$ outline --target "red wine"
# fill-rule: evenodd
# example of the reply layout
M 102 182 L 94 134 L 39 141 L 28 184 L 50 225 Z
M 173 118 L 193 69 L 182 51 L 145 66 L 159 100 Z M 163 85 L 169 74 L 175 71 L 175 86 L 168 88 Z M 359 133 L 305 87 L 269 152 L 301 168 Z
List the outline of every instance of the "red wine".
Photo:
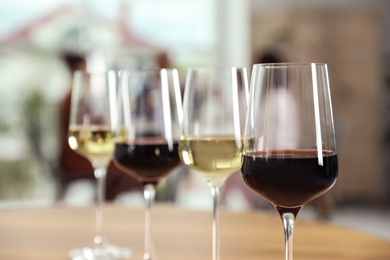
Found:
M 250 188 L 261 196 L 268 200 L 278 208 L 299 208 L 308 202 L 323 194 L 333 186 L 336 181 L 338 173 L 338 160 L 336 152 L 323 151 L 322 164 L 316 150 L 277 150 L 273 151 L 257 151 L 243 154 L 242 176 L 244 181 Z
M 151 183 L 155 184 L 163 177 L 167 174 L 180 163 L 178 152 L 178 143 L 174 142 L 171 148 L 167 143 L 160 139 L 152 138 L 144 138 L 130 142 L 121 142 L 115 144 L 114 159 L 115 164 L 120 168 L 143 184 Z

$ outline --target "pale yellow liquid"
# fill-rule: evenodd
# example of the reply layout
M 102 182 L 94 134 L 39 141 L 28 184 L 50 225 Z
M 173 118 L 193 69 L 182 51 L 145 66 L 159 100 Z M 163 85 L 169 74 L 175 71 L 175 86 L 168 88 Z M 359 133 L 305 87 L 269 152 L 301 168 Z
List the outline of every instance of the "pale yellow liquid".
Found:
M 74 126 L 69 127 L 68 141 L 71 149 L 77 152 L 88 159 L 92 164 L 95 167 L 107 166 L 111 159 L 113 155 L 114 149 L 114 134 L 109 126 L 92 126 L 88 127 Z
M 228 176 L 239 170 L 241 166 L 242 140 L 236 141 L 235 137 L 231 135 L 217 135 L 219 136 L 181 137 L 179 143 L 179 155 L 182 161 L 191 168 L 199 172 L 206 177 L 209 185 L 217 185 L 222 186 Z

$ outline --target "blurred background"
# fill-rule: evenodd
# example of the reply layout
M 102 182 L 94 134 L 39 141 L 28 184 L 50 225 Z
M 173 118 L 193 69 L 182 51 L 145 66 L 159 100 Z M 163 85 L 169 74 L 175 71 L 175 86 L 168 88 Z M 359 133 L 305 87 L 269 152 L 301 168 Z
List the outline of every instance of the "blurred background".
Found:
M 92 169 L 80 175 L 68 172 L 62 157 L 67 145 L 62 141 L 67 119 L 61 111 L 70 91 L 72 69 L 85 59 L 88 66 L 103 68 L 148 68 L 165 66 L 179 68 L 183 82 L 187 67 L 225 65 L 250 67 L 268 57 L 273 57 L 283 61 L 307 61 L 328 63 L 340 160 L 339 180 L 331 192 L 308 206 L 307 216 L 339 220 L 344 224 L 353 224 L 352 216 L 357 220 L 356 225 L 365 228 L 367 221 L 379 225 L 376 231 L 390 238 L 390 229 L 385 223 L 390 217 L 390 79 L 390 2 L 386 0 L 275 0 L 271 1 L 255 0 L 97 0 L 93 1 L 73 0 L 0 0 L 0 7 L 0 177 L 0 203 L 1 207 L 40 206 L 58 202 L 78 205 L 93 202 L 94 190 Z M 158 199 L 192 207 L 211 208 L 211 200 L 206 181 L 181 166 L 160 185 Z M 269 209 L 268 204 L 241 185 L 239 175 L 235 174 L 228 181 L 224 194 L 224 205 L 236 210 Z M 108 177 L 108 200 L 120 203 L 143 204 L 138 185 L 126 175 L 118 173 Z

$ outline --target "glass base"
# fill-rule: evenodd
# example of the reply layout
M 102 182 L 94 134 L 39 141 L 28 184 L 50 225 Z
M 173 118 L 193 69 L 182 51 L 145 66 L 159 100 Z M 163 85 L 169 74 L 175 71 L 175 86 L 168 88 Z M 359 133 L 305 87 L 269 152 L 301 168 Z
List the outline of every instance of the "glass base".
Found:
M 152 254 L 145 253 L 143 256 L 143 260 L 157 260 L 157 257 L 150 255 Z
M 131 250 L 127 248 L 124 248 L 109 244 L 105 244 L 103 245 L 96 245 L 89 247 L 81 248 L 72 250 L 69 254 L 69 257 L 73 260 L 122 260 L 129 259 L 132 254 Z

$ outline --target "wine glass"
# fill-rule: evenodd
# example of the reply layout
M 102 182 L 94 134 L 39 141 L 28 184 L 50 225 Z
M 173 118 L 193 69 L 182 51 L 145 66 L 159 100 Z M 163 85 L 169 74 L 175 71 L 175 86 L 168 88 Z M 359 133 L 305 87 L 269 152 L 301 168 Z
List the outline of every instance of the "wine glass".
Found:
M 92 245 L 90 246 L 73 250 L 69 254 L 72 259 L 125 259 L 131 256 L 131 250 L 110 244 L 103 236 L 103 207 L 105 199 L 105 189 L 107 168 L 113 156 L 114 148 L 114 127 L 117 120 L 116 102 L 117 94 L 117 74 L 115 71 L 99 72 L 89 72 L 75 71 L 73 79 L 68 137 L 69 146 L 75 151 L 89 160 L 93 167 L 97 185 L 97 199 L 95 216 L 96 228 L 96 233 Z
M 271 64 L 254 64 L 251 81 L 249 106 L 244 141 L 242 172 L 242 177 L 246 185 L 251 189 L 274 205 L 282 219 L 285 239 L 285 260 L 292 260 L 293 254 L 293 234 L 296 217 L 301 208 L 307 203 L 325 193 L 335 184 L 338 173 L 338 161 L 335 138 L 327 65 L 315 63 L 275 63 Z
M 137 71 L 125 70 L 120 72 L 119 111 L 118 137 L 115 142 L 114 161 L 116 165 L 130 175 L 136 178 L 143 187 L 143 193 L 146 201 L 145 222 L 145 248 L 143 260 L 156 259 L 153 247 L 151 232 L 151 207 L 154 201 L 158 182 L 180 164 L 178 152 L 179 127 L 182 116 L 182 105 L 178 72 L 176 69 L 162 69 L 160 70 Z
M 241 154 L 243 146 L 243 136 L 248 95 L 248 87 L 247 72 L 245 68 L 225 67 L 218 68 L 188 68 L 183 103 L 183 120 L 179 145 L 179 154 L 182 162 L 204 176 L 210 188 L 213 199 L 212 244 L 212 260 L 220 259 L 219 230 L 218 220 L 221 188 L 228 177 L 239 170 L 241 166 Z

